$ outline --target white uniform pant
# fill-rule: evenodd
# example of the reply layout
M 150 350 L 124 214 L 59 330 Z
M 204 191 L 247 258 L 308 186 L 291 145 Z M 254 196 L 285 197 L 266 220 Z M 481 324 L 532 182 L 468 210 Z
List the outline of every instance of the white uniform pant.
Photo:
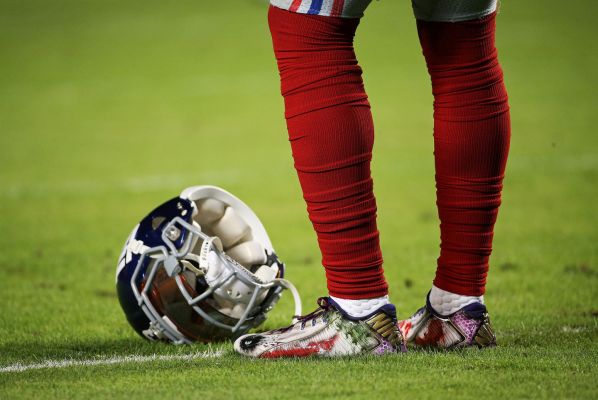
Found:
M 497 7 L 497 0 L 412 0 L 412 4 L 415 16 L 418 20 L 445 22 L 456 22 L 481 18 L 495 11 Z M 271 0 L 271 4 L 276 7 L 299 13 L 327 16 L 333 16 L 351 18 L 358 18 L 362 17 L 366 9 L 373 0 Z

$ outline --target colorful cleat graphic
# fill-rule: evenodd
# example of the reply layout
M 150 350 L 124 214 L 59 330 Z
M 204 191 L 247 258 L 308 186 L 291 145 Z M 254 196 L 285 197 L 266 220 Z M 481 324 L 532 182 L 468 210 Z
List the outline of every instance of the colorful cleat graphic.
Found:
M 477 302 L 465 306 L 458 311 L 448 316 L 442 316 L 435 312 L 427 299 L 426 305 L 420 309 L 410 318 L 399 322 L 398 326 L 408 344 L 414 346 L 440 348 L 445 349 L 470 346 L 487 347 L 496 345 L 496 340 L 485 305 Z
M 269 358 L 315 356 L 330 357 L 363 354 L 381 354 L 405 352 L 406 348 L 401 334 L 397 326 L 395 305 L 389 304 L 381 307 L 376 311 L 363 318 L 356 319 L 349 316 L 331 299 L 322 297 L 318 301 L 319 308 L 310 314 L 298 318 L 297 322 L 288 327 L 256 334 L 249 334 L 239 337 L 234 344 L 235 350 L 239 353 L 250 357 Z

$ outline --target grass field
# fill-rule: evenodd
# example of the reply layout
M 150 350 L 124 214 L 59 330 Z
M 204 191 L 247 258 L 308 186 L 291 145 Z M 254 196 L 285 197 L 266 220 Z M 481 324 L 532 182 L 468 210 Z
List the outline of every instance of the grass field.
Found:
M 230 345 L 176 347 L 144 342 L 128 327 L 115 296 L 114 271 L 120 248 L 133 225 L 150 209 L 195 183 L 222 186 L 248 202 L 263 220 L 308 309 L 326 291 L 323 270 L 292 165 L 278 88 L 278 79 L 265 18 L 265 0 L 192 1 L 0 1 L 0 399 L 27 398 L 285 398 L 589 398 L 598 398 L 598 209 L 597 27 L 598 3 L 592 0 L 530 2 L 505 0 L 498 22 L 498 43 L 512 105 L 513 139 L 486 298 L 500 343 L 491 351 L 415 352 L 396 357 L 315 360 L 251 361 L 235 356 Z M 357 48 L 374 112 L 377 134 L 373 167 L 385 264 L 392 297 L 404 317 L 421 305 L 434 273 L 439 238 L 434 197 L 430 88 L 408 1 L 385 0 L 372 4 L 358 34 Z M 293 306 L 288 295 L 272 313 L 264 327 L 272 328 L 288 322 Z M 11 371 L 7 367 L 71 359 L 72 366 Z

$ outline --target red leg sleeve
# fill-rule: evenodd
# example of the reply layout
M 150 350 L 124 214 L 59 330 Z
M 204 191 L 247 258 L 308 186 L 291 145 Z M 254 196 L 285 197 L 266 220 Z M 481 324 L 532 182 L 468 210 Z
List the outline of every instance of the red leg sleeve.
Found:
M 370 169 L 370 164 L 374 135 L 372 117 L 353 46 L 353 38 L 360 20 L 354 19 L 299 14 L 270 6 L 269 23 L 281 80 L 281 89 L 284 100 L 289 138 L 295 165 L 310 219 L 316 232 L 326 274 L 329 292 L 333 296 L 349 299 L 372 298 L 387 295 L 387 286 L 383 273 L 378 231 L 376 224 L 376 206 Z
M 481 19 L 455 23 L 418 21 L 417 25 L 421 44 L 431 78 L 434 98 L 434 136 L 437 200 L 438 211 L 441 223 L 441 250 L 434 283 L 437 287 L 457 294 L 477 296 L 484 294 L 489 259 L 492 247 L 493 230 L 501 200 L 501 193 L 510 140 L 510 122 L 508 101 L 495 46 L 495 13 Z

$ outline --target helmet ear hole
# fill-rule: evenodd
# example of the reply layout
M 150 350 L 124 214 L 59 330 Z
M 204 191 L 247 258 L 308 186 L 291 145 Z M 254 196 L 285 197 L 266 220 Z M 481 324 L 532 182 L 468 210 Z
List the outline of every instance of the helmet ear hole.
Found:
M 165 217 L 153 217 L 151 223 L 152 229 L 155 230 L 159 228 L 163 223 L 166 219 Z

